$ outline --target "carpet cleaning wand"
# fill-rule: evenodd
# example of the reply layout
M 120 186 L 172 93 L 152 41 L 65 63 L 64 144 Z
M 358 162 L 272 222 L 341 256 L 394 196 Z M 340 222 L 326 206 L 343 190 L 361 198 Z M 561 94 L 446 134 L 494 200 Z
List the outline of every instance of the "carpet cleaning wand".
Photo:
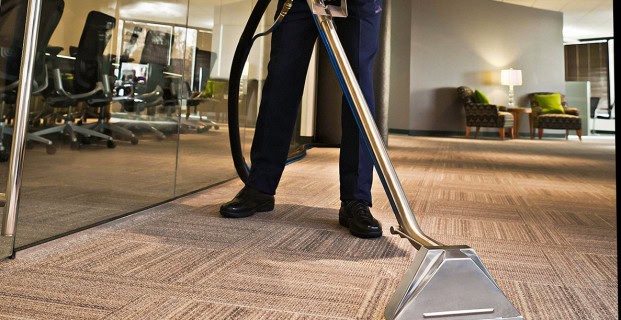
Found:
M 344 93 L 374 162 L 377 173 L 385 190 L 399 225 L 398 229 L 391 226 L 391 232 L 407 239 L 418 251 L 412 264 L 403 277 L 385 310 L 386 320 L 401 319 L 441 319 L 460 320 L 483 319 L 523 319 L 518 310 L 509 302 L 482 263 L 475 250 L 467 246 L 447 246 L 426 235 L 419 226 L 410 208 L 403 189 L 392 164 L 381 136 L 339 39 L 333 20 L 333 16 L 346 16 L 346 0 L 340 0 L 338 5 L 326 5 L 323 0 L 307 0 L 317 26 L 321 38 L 326 48 Z M 232 67 L 230 89 L 235 90 L 234 76 L 236 71 Z M 236 162 L 244 162 L 244 168 L 238 167 L 238 173 L 248 168 L 242 157 Z M 240 76 L 236 79 L 238 88 Z M 229 101 L 233 99 L 229 91 Z M 242 47 L 242 51 L 251 49 Z M 234 141 L 231 137 L 232 149 Z
M 466 246 L 446 246 L 426 235 L 421 229 L 412 212 L 374 120 L 338 37 L 329 8 L 320 0 L 306 0 L 312 10 L 320 35 L 327 50 L 342 88 L 358 124 L 364 139 L 374 161 L 375 167 L 399 224 L 399 228 L 391 228 L 391 232 L 409 240 L 418 251 L 413 262 L 390 300 L 385 312 L 386 319 L 523 319 L 517 309 L 508 301 L 484 266 L 474 250 Z

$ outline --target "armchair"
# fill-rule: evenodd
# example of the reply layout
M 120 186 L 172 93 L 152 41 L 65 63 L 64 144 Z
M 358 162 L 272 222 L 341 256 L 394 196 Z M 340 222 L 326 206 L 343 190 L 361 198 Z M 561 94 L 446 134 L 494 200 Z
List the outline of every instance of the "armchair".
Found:
M 538 136 L 540 140 L 543 137 L 544 129 L 566 129 L 566 138 L 570 130 L 576 130 L 579 140 L 582 141 L 581 119 L 579 115 L 578 109 L 568 107 L 567 103 L 567 99 L 565 95 L 561 94 L 561 104 L 565 114 L 547 114 L 543 113 L 543 108 L 539 104 L 536 98 L 537 95 L 544 95 L 555 94 L 552 92 L 536 92 L 528 95 L 532 112 L 533 129 L 538 129 Z M 531 138 L 532 140 L 534 137 L 534 130 L 533 130 Z
M 482 127 L 491 127 L 499 129 L 499 135 L 501 140 L 504 140 L 506 129 L 511 129 L 514 124 L 514 118 L 512 114 L 502 110 L 506 110 L 505 108 L 490 104 L 475 103 L 473 98 L 474 96 L 474 92 L 470 87 L 462 86 L 457 88 L 458 94 L 464 103 L 464 108 L 466 115 L 466 137 L 470 136 L 471 127 L 476 127 L 475 136 L 473 137 L 477 138 L 481 126 Z M 513 137 L 513 130 L 509 130 L 512 139 Z

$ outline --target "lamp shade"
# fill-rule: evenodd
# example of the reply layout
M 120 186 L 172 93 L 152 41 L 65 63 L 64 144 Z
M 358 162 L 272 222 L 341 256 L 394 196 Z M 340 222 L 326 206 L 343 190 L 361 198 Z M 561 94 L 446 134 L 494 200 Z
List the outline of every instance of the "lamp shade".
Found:
M 522 71 L 520 70 L 508 69 L 501 71 L 501 84 L 504 85 L 517 86 L 522 85 Z

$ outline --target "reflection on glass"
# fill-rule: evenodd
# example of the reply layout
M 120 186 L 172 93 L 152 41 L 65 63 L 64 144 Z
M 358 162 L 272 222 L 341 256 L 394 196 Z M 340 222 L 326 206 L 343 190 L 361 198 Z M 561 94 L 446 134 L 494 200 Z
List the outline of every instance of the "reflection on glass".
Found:
M 21 76 L 21 60 L 28 5 L 28 1 L 8 0 L 0 3 L 0 114 L 2 118 L 0 122 L 0 174 L 2 186 L 0 192 L 4 193 L 6 188 L 8 164 L 5 162 L 9 159 L 15 118 L 19 80 Z M 41 17 L 38 38 L 38 43 L 35 43 L 36 53 L 36 58 L 33 70 L 31 91 L 33 95 L 40 96 L 47 87 L 48 82 L 45 64 L 45 48 L 49 42 L 51 33 L 56 27 L 64 8 L 63 0 L 47 0 L 42 3 L 41 11 L 47 11 L 46 15 Z M 4 257 L 8 253 L 12 252 L 13 238 L 1 238 L 0 243 L 0 257 Z M 36 141 L 45 145 L 49 153 L 53 153 L 52 143 L 47 139 L 33 135 L 28 135 L 26 141 L 31 144 Z
M 229 75 L 234 52 L 241 34 L 253 7 L 253 1 L 243 0 L 238 2 L 218 1 L 190 1 L 188 30 L 197 30 L 195 48 L 188 47 L 192 52 L 193 59 L 186 59 L 186 70 L 189 61 L 193 61 L 192 66 L 189 99 L 182 102 L 182 121 L 198 125 L 199 130 L 192 132 L 192 126 L 183 127 L 185 134 L 180 134 L 180 139 L 176 191 L 178 195 L 211 185 L 236 176 L 231 158 L 228 136 L 228 97 Z M 256 120 L 258 100 L 258 93 L 264 79 L 269 49 L 269 36 L 257 41 L 250 55 L 240 86 L 240 123 L 245 153 L 249 148 L 253 134 L 246 131 L 252 131 Z M 274 2 L 264 17 L 263 31 L 273 22 L 276 3 Z
M 17 233 L 15 247 L 21 247 L 101 222 L 234 177 L 227 130 L 228 78 L 235 48 L 253 6 L 252 0 L 223 1 L 55 0 L 42 0 L 44 5 L 35 71 Z M 3 16 L 0 21 L 0 84 L 2 99 L 1 149 L 10 150 L 10 131 L 15 110 L 15 86 L 9 86 L 16 80 L 24 25 Z M 261 89 L 265 78 L 270 36 L 258 40 L 249 57 L 240 88 L 240 120 L 245 153 L 249 151 L 258 109 Z M 7 159 L 0 157 L 0 191 L 6 186 Z M 276 1 L 266 14 L 260 31 L 266 30 L 273 21 Z M 2 15 L 12 3 L 27 3 L 23 0 L 1 0 Z M 0 258 L 4 248 L 12 245 L 1 242 Z M 26 12 L 12 11 L 17 16 Z
M 124 7 L 135 5 L 132 1 L 90 1 L 65 0 L 61 19 L 52 32 L 43 57 L 38 57 L 37 63 L 44 59 L 49 86 L 33 99 L 30 132 L 32 136 L 48 139 L 53 143 L 55 151 L 52 155 L 38 141 L 32 140 L 26 155 L 16 241 L 16 247 L 23 246 L 106 220 L 171 198 L 174 194 L 174 180 L 176 160 L 178 121 L 176 89 L 172 87 L 176 80 L 183 77 L 183 63 L 177 63 L 181 69 L 175 69 L 175 59 L 182 60 L 185 54 L 184 38 L 178 46 L 173 45 L 175 34 L 170 22 L 160 23 L 157 19 L 135 22 L 123 17 Z M 182 26 L 185 22 L 187 2 L 175 23 Z M 143 12 L 142 19 L 149 18 Z

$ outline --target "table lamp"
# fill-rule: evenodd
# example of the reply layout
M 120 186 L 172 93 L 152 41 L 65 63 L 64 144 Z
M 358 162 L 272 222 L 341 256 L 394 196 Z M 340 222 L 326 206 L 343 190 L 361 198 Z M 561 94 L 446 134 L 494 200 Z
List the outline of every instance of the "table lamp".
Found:
M 522 85 L 522 70 L 516 70 L 510 69 L 501 70 L 501 85 L 509 85 L 509 94 L 508 107 L 514 107 L 514 91 L 513 87 L 516 86 Z

